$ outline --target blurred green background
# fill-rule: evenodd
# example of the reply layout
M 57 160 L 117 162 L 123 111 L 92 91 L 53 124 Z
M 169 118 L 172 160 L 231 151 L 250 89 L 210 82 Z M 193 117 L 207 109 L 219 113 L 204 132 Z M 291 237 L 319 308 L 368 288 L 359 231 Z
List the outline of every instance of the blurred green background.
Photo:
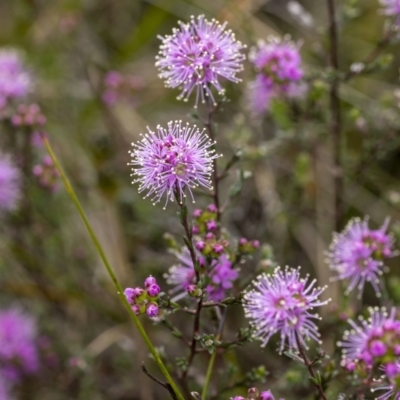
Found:
M 140 284 L 150 273 L 158 278 L 164 291 L 169 290 L 162 276 L 176 260 L 167 252 L 164 233 L 182 234 L 173 203 L 165 211 L 142 197 L 131 183 L 128 150 L 145 129 L 176 119 L 191 121 L 191 103 L 177 102 L 178 90 L 165 89 L 154 65 L 160 41 L 156 36 L 169 34 L 178 21 L 202 13 L 228 23 L 239 39 L 250 47 L 270 34 L 291 35 L 294 40 L 303 42 L 301 50 L 312 100 L 311 107 L 276 104 L 264 119 L 255 119 L 247 108 L 246 87 L 255 74 L 248 61 L 242 74 L 243 84 L 226 84 L 229 101 L 218 116 L 218 151 L 225 155 L 219 162 L 222 167 L 239 148 L 244 153 L 238 168 L 224 183 L 222 191 L 226 198 L 232 185 L 240 189 L 232 199 L 223 222 L 235 237 L 243 236 L 273 245 L 276 262 L 281 265 L 300 266 L 319 278 L 321 284 L 329 283 L 329 269 L 324 260 L 334 227 L 333 176 L 329 128 L 327 11 L 325 1 L 247 0 L 182 1 L 178 0 L 13 0 L 0 2 L 0 46 L 21 49 L 34 79 L 33 99 L 39 103 L 48 119 L 46 132 L 68 174 L 123 285 L 132 287 Z M 43 365 L 40 376 L 24 382 L 17 395 L 22 399 L 89 399 L 148 400 L 165 398 L 165 394 L 140 372 L 140 362 L 145 361 L 150 371 L 158 373 L 121 305 L 81 222 L 63 188 L 52 194 L 36 185 L 33 178 L 25 194 L 31 215 L 22 227 L 3 220 L 0 231 L 0 307 L 19 304 L 37 318 L 40 332 L 51 339 L 51 350 L 57 358 L 55 365 Z M 343 228 L 350 217 L 369 215 L 372 227 L 380 225 L 390 215 L 393 230 L 399 233 L 400 197 L 400 125 L 398 75 L 399 59 L 398 44 L 386 48 L 371 72 L 341 85 L 343 130 L 342 153 L 344 185 L 342 196 L 345 211 L 340 224 Z M 370 52 L 382 36 L 384 18 L 379 14 L 377 0 L 350 1 L 338 1 L 340 68 L 345 72 Z M 284 394 L 289 382 L 301 396 L 305 386 L 301 373 L 284 374 L 289 360 L 276 355 L 273 344 L 261 352 L 255 343 L 226 356 L 235 368 L 231 376 L 238 380 L 252 367 L 264 364 L 270 373 L 265 386 L 274 386 Z M 103 76 L 111 69 L 143 78 L 144 86 L 128 101 L 109 107 L 102 102 Z M 142 319 L 156 345 L 164 348 L 172 360 L 185 354 L 179 342 L 164 328 Z M 399 258 L 390 260 L 389 291 L 400 300 Z M 232 338 L 243 323 L 241 308 L 234 306 L 224 334 Z M 194 389 L 202 386 L 207 357 L 199 356 L 192 374 Z M 333 311 L 342 297 L 338 288 L 331 284 L 329 291 Z M 187 333 L 192 327 L 178 317 L 175 322 Z M 227 372 L 217 361 L 216 376 L 225 377 Z M 196 206 L 206 206 L 210 199 L 198 197 Z M 3 128 L 2 136 L 12 134 Z

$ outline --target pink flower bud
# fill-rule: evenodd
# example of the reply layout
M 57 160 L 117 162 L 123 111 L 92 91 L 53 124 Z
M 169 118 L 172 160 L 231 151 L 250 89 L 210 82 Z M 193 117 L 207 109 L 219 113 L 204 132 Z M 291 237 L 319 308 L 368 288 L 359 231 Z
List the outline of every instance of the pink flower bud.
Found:
M 203 211 L 200 209 L 196 209 L 195 211 L 194 209 L 193 216 L 194 218 L 198 218 L 202 215 Z
M 157 305 L 153 303 L 149 303 L 149 304 L 146 309 L 146 314 L 151 318 L 156 317 L 158 314 L 159 310 Z
M 149 296 L 154 297 L 159 295 L 160 291 L 160 287 L 156 284 L 151 284 L 147 289 L 147 293 L 148 291 Z
M 207 209 L 209 212 L 216 213 L 218 212 L 218 208 L 215 206 L 217 205 L 211 204 L 209 205 L 208 205 Z
M 147 288 L 154 284 L 157 284 L 156 279 L 152 276 L 150 274 L 149 278 L 148 276 L 144 282 L 145 288 Z

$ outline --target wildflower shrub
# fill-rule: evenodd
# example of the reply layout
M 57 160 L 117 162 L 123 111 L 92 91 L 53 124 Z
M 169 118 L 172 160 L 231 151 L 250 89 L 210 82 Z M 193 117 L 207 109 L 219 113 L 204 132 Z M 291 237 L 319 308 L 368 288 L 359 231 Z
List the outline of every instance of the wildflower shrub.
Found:
M 316 30 L 329 65 L 310 65 L 303 57 L 303 39 L 283 34 L 259 38 L 229 29 L 227 23 L 199 14 L 178 22 L 170 35 L 161 35 L 165 28 L 159 27 L 159 52 L 152 51 L 164 93 L 176 93 L 185 103 L 177 111 L 152 113 L 145 133 L 140 115 L 152 77 L 92 64 L 84 71 L 98 117 L 111 134 L 81 145 L 90 149 L 87 165 L 94 164 L 93 175 L 84 169 L 75 147 L 66 158 L 57 130 L 57 116 L 35 86 L 35 75 L 19 52 L 9 48 L 0 51 L 0 116 L 4 133 L 0 158 L 0 215 L 7 232 L 4 236 L 4 262 L 26 272 L 3 287 L 8 296 L 0 312 L 0 399 L 31 398 L 142 398 L 203 399 L 259 400 L 290 399 L 400 399 L 400 320 L 398 306 L 400 286 L 390 267 L 395 264 L 400 196 L 396 189 L 387 190 L 369 180 L 368 167 L 399 153 L 400 116 L 393 91 L 377 113 L 371 106 L 370 115 L 349 95 L 353 79 L 380 71 L 391 63 L 384 56 L 390 45 L 397 46 L 399 7 L 396 2 L 382 0 L 375 18 L 384 21 L 382 38 L 365 58 L 352 60 L 348 69 L 338 62 L 342 25 L 366 11 L 358 1 L 340 2 L 326 0 L 329 31 Z M 298 2 L 289 2 L 288 12 L 305 27 L 315 23 Z M 64 19 L 62 35 L 71 35 L 79 19 L 74 13 Z M 362 133 L 360 151 L 352 149 L 354 132 Z M 374 207 L 357 200 L 359 195 L 375 199 Z M 32 305 L 28 298 L 39 298 L 49 309 Z M 86 232 L 80 231 L 72 206 L 76 208 Z M 126 131 L 126 110 L 136 118 Z M 109 281 L 100 273 L 99 263 L 104 264 Z M 151 229 L 164 231 L 149 239 Z M 78 140 L 73 134 L 67 139 L 77 146 Z M 81 111 L 88 120 L 91 109 Z M 374 170 L 379 180 L 385 173 Z M 117 248 L 125 236 L 128 243 Z M 274 174 L 286 183 L 275 181 Z

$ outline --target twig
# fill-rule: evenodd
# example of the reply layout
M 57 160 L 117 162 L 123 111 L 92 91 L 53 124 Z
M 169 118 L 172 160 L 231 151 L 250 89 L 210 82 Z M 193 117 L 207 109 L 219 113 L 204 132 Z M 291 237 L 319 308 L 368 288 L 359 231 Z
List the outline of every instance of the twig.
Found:
M 198 266 L 199 266 L 193 243 L 193 234 L 191 226 L 189 224 L 187 216 L 188 213 L 184 198 L 181 198 L 182 194 L 181 194 L 176 191 L 175 196 L 180 208 L 180 220 L 185 232 L 186 237 L 185 244 L 189 251 L 195 272 L 196 279 L 196 283 L 198 283 L 200 278 L 200 274 Z
M 218 173 L 217 164 L 217 160 L 213 158 L 213 197 L 214 203 L 217 209 L 217 221 L 219 222 L 221 218 L 220 202 L 219 195 L 219 181 L 220 181 Z M 212 106 L 211 101 L 208 96 L 206 97 L 207 109 L 207 120 L 203 122 L 209 134 L 211 140 L 215 141 L 215 133 L 213 127 L 213 115 L 218 109 L 220 105 Z
M 389 45 L 392 38 L 393 32 L 393 26 L 390 26 L 384 37 L 377 43 L 375 47 L 361 62 L 364 66 L 366 66 L 376 60 L 381 54 L 385 48 Z M 355 76 L 360 75 L 364 70 L 359 71 L 349 70 L 342 80 L 347 81 Z
M 141 368 L 144 373 L 151 379 L 158 384 L 166 389 L 170 394 L 173 400 L 178 400 L 178 398 L 175 393 L 170 384 L 162 381 L 150 374 L 147 370 L 144 364 L 144 362 L 141 363 Z
M 202 302 L 203 298 L 202 296 L 199 300 L 196 312 L 194 317 L 193 334 L 191 344 L 190 352 L 189 356 L 186 370 L 182 372 L 181 379 L 183 381 L 184 381 L 187 375 L 189 369 L 192 363 L 196 353 L 197 353 L 196 348 L 197 341 L 196 337 L 198 336 L 200 325 L 200 316 L 202 308 Z
M 308 370 L 310 375 L 313 379 L 312 383 L 317 389 L 321 398 L 324 400 L 327 400 L 326 396 L 322 387 L 320 383 L 314 383 L 317 382 L 317 377 L 313 369 L 313 362 L 310 361 L 307 356 L 301 343 L 299 338 L 299 334 L 297 332 L 295 333 L 296 341 L 300 355 L 303 360 L 304 363 Z
M 213 369 L 217 353 L 217 348 L 215 348 L 213 353 L 211 356 L 207 370 L 206 377 L 201 396 L 202 400 L 206 400 L 208 392 L 208 388 L 210 383 Z M 220 321 L 215 339 L 217 341 L 221 338 L 223 329 L 225 322 L 227 313 L 227 309 L 225 309 L 222 317 Z
M 342 198 L 341 200 L 343 184 L 341 158 L 341 124 L 340 101 L 338 94 L 340 79 L 339 81 L 338 45 L 337 28 L 335 4 L 335 0 L 327 0 L 329 23 L 329 28 L 330 48 L 329 55 L 330 67 L 334 70 L 334 75 L 330 89 L 330 101 L 331 123 L 331 132 L 333 147 L 334 169 L 335 199 L 335 225 L 337 230 L 340 230 L 340 222 L 342 215 Z

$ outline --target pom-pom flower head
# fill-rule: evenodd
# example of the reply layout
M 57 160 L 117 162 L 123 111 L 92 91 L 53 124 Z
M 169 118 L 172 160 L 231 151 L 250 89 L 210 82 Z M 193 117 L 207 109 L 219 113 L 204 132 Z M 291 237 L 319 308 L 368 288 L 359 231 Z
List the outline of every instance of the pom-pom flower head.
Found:
M 316 279 L 307 284 L 308 276 L 300 279 L 300 269 L 292 269 L 286 268 L 283 272 L 278 266 L 272 275 L 262 274 L 253 283 L 254 288 L 250 290 L 244 295 L 245 303 L 244 308 L 246 317 L 250 319 L 254 330 L 254 336 L 262 341 L 264 347 L 275 333 L 280 333 L 281 339 L 279 352 L 283 352 L 286 341 L 290 349 L 298 349 L 298 343 L 307 348 L 305 340 L 312 339 L 320 343 L 318 329 L 313 320 L 320 317 L 316 314 L 309 313 L 313 308 L 327 304 L 330 300 L 322 301 L 318 298 L 325 288 L 314 288 Z
M 215 143 L 210 140 L 208 136 L 201 131 L 196 126 L 182 125 L 181 121 L 171 121 L 165 129 L 158 125 L 157 132 L 150 131 L 144 135 L 141 141 L 137 143 L 132 143 L 134 150 L 130 152 L 132 159 L 130 165 L 134 166 L 132 175 L 137 177 L 132 183 L 140 182 L 139 192 L 148 191 L 145 197 L 152 196 L 154 204 L 160 201 L 163 195 L 166 195 L 166 205 L 169 199 L 173 202 L 174 194 L 178 194 L 180 202 L 185 195 L 185 188 L 189 191 L 194 202 L 192 188 L 200 186 L 212 189 L 210 177 L 213 170 L 213 160 L 219 157 L 212 148 Z
M 358 218 L 353 218 L 347 225 L 342 233 L 335 233 L 333 239 L 329 252 L 327 254 L 330 268 L 338 274 L 334 279 L 341 280 L 349 278 L 350 282 L 346 292 L 347 293 L 358 287 L 360 297 L 364 288 L 366 282 L 370 282 L 379 297 L 380 295 L 380 288 L 379 279 L 383 272 L 383 260 L 396 254 L 393 249 L 394 241 L 391 235 L 386 232 L 389 222 L 388 218 L 380 229 L 373 230 L 368 227 L 368 219 L 362 220 Z
M 352 329 L 345 332 L 342 342 L 337 343 L 342 349 L 342 365 L 346 366 L 350 363 L 362 362 L 368 367 L 379 365 L 384 361 L 386 364 L 395 362 L 400 355 L 400 321 L 396 317 L 396 309 L 392 308 L 389 314 L 385 308 L 378 309 L 369 309 L 370 317 L 368 320 L 360 318 L 360 325 L 349 319 Z
M 13 164 L 8 156 L 0 154 L 0 211 L 4 211 L 8 212 L 16 209 L 21 196 L 21 191 L 20 172 Z
M 29 75 L 24 68 L 20 54 L 16 50 L 4 49 L 0 51 L 0 109 L 5 106 L 8 100 L 13 99 L 19 99 L 25 97 L 29 92 L 31 85 L 31 80 Z
M 195 104 L 197 105 L 200 98 L 204 103 L 206 97 L 210 97 L 212 102 L 216 103 L 211 88 L 215 88 L 219 94 L 223 94 L 224 90 L 219 81 L 221 77 L 236 83 L 241 80 L 235 75 L 242 70 L 245 57 L 240 51 L 246 47 L 241 42 L 237 41 L 232 31 L 226 29 L 226 23 L 221 24 L 214 19 L 209 21 L 201 15 L 196 18 L 192 17 L 189 23 L 179 22 L 180 28 L 174 29 L 172 34 L 164 37 L 159 37 L 162 41 L 159 54 L 156 58 L 156 65 L 160 71 L 159 77 L 165 80 L 166 86 L 172 88 L 182 87 L 178 100 L 183 98 L 187 101 L 192 92 L 196 89 L 196 99 Z
M 250 83 L 249 88 L 250 101 L 253 111 L 257 114 L 264 112 L 268 107 L 270 100 L 281 95 L 289 97 L 299 97 L 304 93 L 305 87 L 299 83 L 303 76 L 303 71 L 301 65 L 301 58 L 298 45 L 288 40 L 282 40 L 277 37 L 270 37 L 268 41 L 259 41 L 258 46 L 251 49 L 249 56 L 250 61 L 254 64 L 257 74 L 255 81 Z

